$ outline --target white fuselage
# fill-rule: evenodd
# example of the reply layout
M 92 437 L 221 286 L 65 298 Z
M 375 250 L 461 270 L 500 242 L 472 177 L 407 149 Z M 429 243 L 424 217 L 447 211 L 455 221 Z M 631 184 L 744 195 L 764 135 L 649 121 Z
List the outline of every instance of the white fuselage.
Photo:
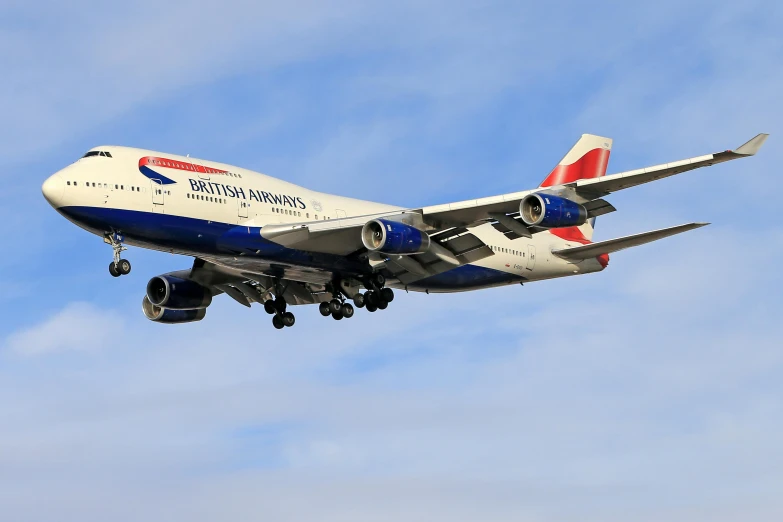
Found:
M 127 147 L 105 146 L 93 150 L 108 152 L 112 157 L 100 155 L 82 158 L 54 175 L 44 184 L 44 194 L 55 208 L 83 228 L 100 235 L 117 232 L 127 235 L 126 243 L 197 257 L 201 253 L 213 253 L 214 245 L 204 242 L 212 227 L 231 226 L 263 227 L 272 224 L 312 222 L 375 214 L 403 209 L 394 206 L 316 192 L 279 179 L 245 169 L 215 162 Z M 545 279 L 602 270 L 606 264 L 594 258 L 573 264 L 550 253 L 585 242 L 583 237 L 561 237 L 549 232 L 536 233 L 532 238 L 509 239 L 490 224 L 484 224 L 471 229 L 472 233 L 492 249 L 494 254 L 471 265 L 498 273 L 497 277 L 481 276 L 462 278 L 440 284 L 411 285 L 411 290 L 456 291 Z M 321 259 L 315 262 L 319 270 L 330 271 L 329 261 Z

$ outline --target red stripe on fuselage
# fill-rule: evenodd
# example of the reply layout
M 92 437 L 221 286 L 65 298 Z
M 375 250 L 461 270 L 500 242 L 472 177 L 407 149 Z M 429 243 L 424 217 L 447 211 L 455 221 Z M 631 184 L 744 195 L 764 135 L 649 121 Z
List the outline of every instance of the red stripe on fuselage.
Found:
M 226 174 L 227 171 L 212 168 L 194 164 L 193 163 L 159 157 L 144 157 L 139 160 L 139 167 L 146 166 L 151 166 L 169 168 L 177 170 L 209 174 Z
M 602 148 L 597 148 L 588 152 L 575 162 L 569 165 L 558 165 L 553 170 L 541 184 L 540 187 L 546 187 L 574 182 L 580 179 L 594 178 L 602 176 L 606 173 L 610 151 Z

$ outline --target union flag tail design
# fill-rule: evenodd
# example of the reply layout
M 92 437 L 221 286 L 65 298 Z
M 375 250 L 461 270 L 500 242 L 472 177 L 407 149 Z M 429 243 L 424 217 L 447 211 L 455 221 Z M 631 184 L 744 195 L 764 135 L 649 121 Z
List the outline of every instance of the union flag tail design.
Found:
M 577 142 L 545 179 L 539 187 L 549 187 L 573 182 L 582 179 L 602 177 L 606 174 L 612 143 L 612 139 L 584 133 Z M 594 217 L 579 227 L 570 227 L 562 229 L 556 229 L 549 231 L 557 235 L 566 235 L 573 240 L 580 237 L 579 242 L 586 243 L 592 241 L 595 219 Z

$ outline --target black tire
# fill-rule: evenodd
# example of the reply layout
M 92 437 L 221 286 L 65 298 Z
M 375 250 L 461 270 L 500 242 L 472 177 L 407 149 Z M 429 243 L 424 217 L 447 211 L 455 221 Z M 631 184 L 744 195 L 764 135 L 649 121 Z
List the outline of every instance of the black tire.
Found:
M 364 294 L 365 304 L 367 306 L 372 305 L 376 307 L 377 309 L 378 300 L 379 302 L 378 295 L 373 291 L 369 291 Z
M 274 301 L 274 305 L 276 310 L 281 314 L 285 312 L 286 310 L 287 304 L 284 298 L 282 297 L 276 297 Z
M 282 314 L 282 321 L 285 327 L 292 327 L 295 323 L 295 317 L 293 313 L 289 312 L 286 312 Z
M 381 299 L 388 303 L 392 302 L 394 298 L 394 293 L 392 289 L 390 288 L 383 288 L 380 293 Z
M 117 270 L 118 270 L 121 275 L 126 275 L 130 273 L 131 271 L 131 264 L 128 260 L 122 259 L 121 259 L 118 264 Z
M 372 282 L 379 288 L 383 288 L 386 282 L 386 279 L 384 275 L 380 273 L 375 273 L 372 277 Z
M 330 303 L 328 302 L 321 302 L 319 306 L 319 311 L 321 315 L 325 317 L 329 316 L 332 312 L 331 313 Z
M 332 313 L 332 317 L 336 320 L 340 320 L 343 319 L 343 316 L 341 312 L 335 312 L 337 313 Z
M 334 299 L 329 302 L 329 305 L 331 313 L 339 313 L 342 307 L 342 305 L 341 301 L 337 299 Z
M 359 293 L 358 293 L 353 297 L 354 305 L 358 308 L 363 308 L 365 305 L 365 298 L 363 294 Z
M 265 301 L 263 305 L 264 309 L 268 314 L 273 315 L 277 313 L 277 309 L 276 309 L 274 301 L 270 299 L 270 300 Z
M 121 274 L 117 269 L 114 262 L 111 262 L 109 266 L 109 272 L 114 278 L 119 277 Z
M 377 308 L 380 310 L 384 310 L 388 307 L 388 303 L 386 301 L 382 300 L 380 300 L 377 305 Z
M 369 304 L 369 302 L 366 306 L 366 310 L 369 312 L 376 312 L 378 308 L 375 304 Z
M 342 304 L 341 313 L 345 318 L 351 318 L 354 314 L 354 308 L 351 304 L 347 303 Z
M 274 315 L 272 319 L 272 323 L 275 328 L 279 330 L 280 329 L 284 328 L 285 326 L 282 319 L 280 315 Z

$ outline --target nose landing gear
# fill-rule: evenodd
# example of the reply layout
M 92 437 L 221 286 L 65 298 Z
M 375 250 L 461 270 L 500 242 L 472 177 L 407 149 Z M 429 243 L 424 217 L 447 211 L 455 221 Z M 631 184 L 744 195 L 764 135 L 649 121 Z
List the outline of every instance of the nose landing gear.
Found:
M 121 253 L 128 249 L 122 245 L 122 235 L 115 233 L 104 235 L 104 241 L 112 247 L 113 251 L 113 260 L 109 266 L 109 272 L 114 277 L 118 277 L 122 275 L 128 275 L 131 271 L 131 263 L 127 260 L 121 258 Z

